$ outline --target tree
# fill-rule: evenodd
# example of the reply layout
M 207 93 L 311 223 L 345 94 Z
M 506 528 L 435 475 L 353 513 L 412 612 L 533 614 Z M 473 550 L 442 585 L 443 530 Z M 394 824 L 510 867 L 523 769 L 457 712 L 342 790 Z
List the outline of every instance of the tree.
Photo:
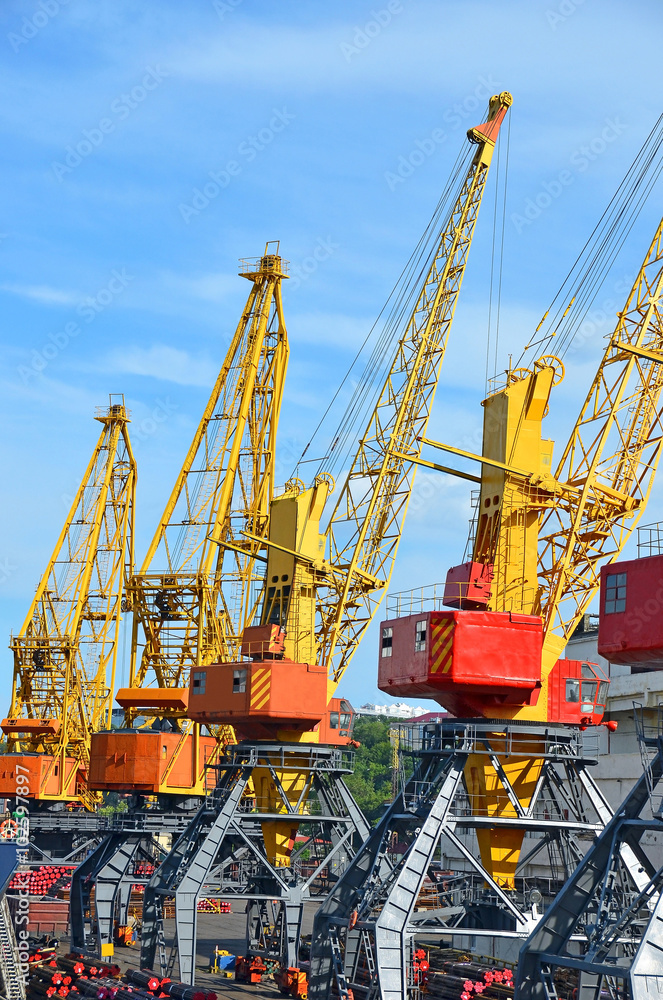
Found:
M 381 817 L 385 805 L 391 802 L 391 764 L 392 750 L 389 738 L 390 720 L 379 718 L 358 717 L 355 722 L 353 736 L 361 745 L 356 752 L 354 773 L 347 778 L 348 786 L 367 819 L 373 824 Z

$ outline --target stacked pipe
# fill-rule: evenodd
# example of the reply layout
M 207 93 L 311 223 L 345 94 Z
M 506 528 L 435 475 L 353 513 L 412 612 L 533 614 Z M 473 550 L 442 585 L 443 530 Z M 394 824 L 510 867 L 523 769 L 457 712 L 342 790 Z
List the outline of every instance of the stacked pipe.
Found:
M 66 888 L 70 886 L 71 876 L 76 866 L 50 865 L 43 865 L 38 868 L 27 871 L 17 871 L 12 878 L 8 887 L 8 891 L 17 890 L 28 890 L 29 895 L 38 896 L 43 896 L 58 883 L 58 887 Z
M 127 971 L 126 977 L 130 983 L 143 988 L 151 993 L 159 992 L 167 983 L 170 983 L 170 979 L 162 979 L 157 974 L 147 970 L 132 970 Z
M 83 970 L 79 974 L 85 973 L 86 977 L 95 978 L 105 977 L 116 979 L 120 977 L 121 973 L 119 966 L 112 964 L 103 963 L 96 959 L 87 958 L 76 953 L 69 953 L 62 958 L 58 958 L 58 964 L 63 968 L 67 968 L 73 965 L 82 966 Z
M 31 971 L 25 1000 L 56 1000 L 67 996 L 71 993 L 77 995 L 76 1000 L 176 1000 L 217 1000 L 217 993 L 164 978 L 148 970 L 129 970 L 122 981 L 119 967 L 71 953 L 42 966 L 34 966 Z
M 77 992 L 74 983 L 74 978 L 65 971 L 58 969 L 54 961 L 47 965 L 41 966 L 34 966 L 30 971 L 30 977 L 27 997 L 33 1000 L 41 1000 L 52 997 L 66 997 L 72 992 Z
M 514 996 L 512 970 L 489 962 L 453 959 L 445 960 L 432 949 L 430 956 L 430 967 L 426 961 L 426 989 L 431 996 L 452 1000 L 475 1000 L 480 997 L 484 1000 L 498 1000 Z M 419 967 L 425 963 L 420 960 Z
M 77 989 L 83 996 L 91 998 L 94 1000 L 112 1000 L 115 996 L 121 985 L 120 980 L 103 977 L 92 979 L 87 979 L 81 976 L 76 983 Z
M 33 940 L 29 940 L 28 945 L 28 964 L 34 964 L 49 961 L 54 957 L 57 945 L 57 943 L 50 943 L 44 944 L 43 941 L 38 943 Z
M 197 907 L 198 912 L 221 913 L 231 913 L 231 903 L 216 899 L 202 898 L 198 900 Z
M 217 994 L 212 991 L 206 991 L 202 990 L 198 987 L 192 987 L 180 982 L 169 982 L 163 984 L 163 989 L 167 996 L 173 998 L 173 1000 L 217 1000 Z

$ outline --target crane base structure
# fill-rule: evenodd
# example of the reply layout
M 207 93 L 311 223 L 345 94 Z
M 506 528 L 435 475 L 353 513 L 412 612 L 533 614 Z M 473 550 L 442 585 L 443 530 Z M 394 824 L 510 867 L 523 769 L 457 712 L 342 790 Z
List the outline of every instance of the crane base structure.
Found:
M 663 836 L 663 726 L 648 727 L 636 716 L 644 773 L 574 871 L 520 951 L 515 989 L 518 1000 L 555 1000 L 560 976 L 577 975 L 577 1000 L 598 1000 L 603 996 L 644 1000 L 660 996 L 663 974 L 663 868 L 655 858 L 653 843 Z
M 146 886 L 142 917 L 141 967 L 152 968 L 159 962 L 163 973 L 171 974 L 177 958 L 181 982 L 194 984 L 198 898 L 247 899 L 247 956 L 272 960 L 288 967 L 298 967 L 303 905 L 308 900 L 321 899 L 370 834 L 370 827 L 343 780 L 352 770 L 352 753 L 340 747 L 311 744 L 244 741 L 227 747 L 215 768 L 218 775 L 217 784 Z M 275 823 L 289 829 L 293 846 L 288 867 L 278 866 L 268 854 L 262 825 L 270 829 Z M 168 956 L 163 930 L 163 905 L 167 899 L 175 900 L 175 938 Z M 266 810 L 261 788 L 267 774 L 279 804 Z M 299 801 L 294 800 L 288 778 L 293 774 L 305 777 Z
M 96 844 L 72 874 L 70 913 L 70 933 L 72 950 L 96 958 L 106 957 L 114 943 L 116 927 L 128 926 L 132 886 L 147 882 L 141 871 L 141 863 L 155 867 L 167 853 L 163 845 L 163 836 L 170 836 L 173 842 L 187 827 L 193 816 L 193 812 L 146 809 L 118 815 L 107 821 Z
M 321 1000 L 336 993 L 344 1000 L 353 996 L 368 1000 L 402 1000 L 419 990 L 412 960 L 416 937 L 441 938 L 466 948 L 469 938 L 480 938 L 484 950 L 493 941 L 526 939 L 539 919 L 537 907 L 550 902 L 585 854 L 581 839 L 594 838 L 612 818 L 611 810 L 588 770 L 598 759 L 589 750 L 591 731 L 583 734 L 579 727 L 497 720 L 452 720 L 424 725 L 408 738 L 405 729 L 401 745 L 414 758 L 414 771 L 316 914 L 312 938 L 309 998 Z M 528 845 L 509 885 L 500 884 L 482 861 L 482 839 L 494 831 L 502 838 L 528 836 Z M 464 870 L 449 878 L 436 909 L 418 909 L 418 899 L 439 845 L 444 842 L 465 859 Z M 523 757 L 528 754 L 537 762 L 533 785 L 525 796 L 509 776 L 512 763 L 521 775 Z M 467 775 L 474 760 L 485 773 L 491 768 L 495 778 L 489 795 L 475 793 Z M 520 873 L 541 852 L 545 852 L 555 878 L 526 880 Z M 473 834 L 478 844 L 471 845 L 464 833 Z M 397 841 L 403 854 L 393 852 Z

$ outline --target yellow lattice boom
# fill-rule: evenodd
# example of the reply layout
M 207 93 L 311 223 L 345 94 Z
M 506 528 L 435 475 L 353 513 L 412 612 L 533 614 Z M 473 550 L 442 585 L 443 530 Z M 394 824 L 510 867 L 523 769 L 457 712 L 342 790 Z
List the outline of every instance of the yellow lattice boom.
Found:
M 437 246 L 414 309 L 406 323 L 394 359 L 335 506 L 327 530 L 327 561 L 333 570 L 319 597 L 318 662 L 328 665 L 333 688 L 338 684 L 363 634 L 370 623 L 385 592 L 391 574 L 412 489 L 416 468 L 412 461 L 420 453 L 420 438 L 425 434 L 477 218 L 500 126 L 513 99 L 505 92 L 490 99 L 487 123 L 467 133 L 470 142 L 478 144 L 459 194 L 438 239 Z
M 548 644 L 565 643 L 598 589 L 600 565 L 617 558 L 645 509 L 660 457 L 663 429 L 661 418 L 661 393 L 663 389 L 663 320 L 660 301 L 663 290 L 663 220 L 657 231 L 606 348 L 592 384 L 554 475 L 560 489 L 541 518 L 539 567 L 540 589 L 539 601 Z
M 133 527 L 136 469 L 127 429 L 128 417 L 123 398 L 111 397 L 111 405 L 95 416 L 104 426 L 55 548 L 20 632 L 10 640 L 15 660 L 10 715 L 1 723 L 12 754 L 37 755 L 26 759 L 31 769 L 30 796 L 37 799 L 79 799 L 92 808 L 96 798 L 87 792 L 85 784 L 89 760 L 89 744 L 91 733 L 110 726 L 117 650 L 126 576 L 133 568 Z M 14 767 L 17 760 L 3 756 L 3 765 Z
M 128 586 L 134 617 L 134 632 L 132 644 L 131 689 L 183 690 L 193 666 L 237 658 L 243 627 L 253 619 L 262 579 L 259 554 L 268 531 L 269 506 L 274 490 L 275 441 L 289 351 L 281 297 L 281 281 L 287 277 L 287 264 L 279 255 L 279 243 L 267 244 L 264 255 L 256 260 L 242 260 L 240 274 L 252 283 L 249 296 L 215 385 L 142 566 Z M 183 719 L 184 707 L 155 697 L 154 708 L 162 718 Z M 145 712 L 145 697 L 125 697 L 128 723 Z

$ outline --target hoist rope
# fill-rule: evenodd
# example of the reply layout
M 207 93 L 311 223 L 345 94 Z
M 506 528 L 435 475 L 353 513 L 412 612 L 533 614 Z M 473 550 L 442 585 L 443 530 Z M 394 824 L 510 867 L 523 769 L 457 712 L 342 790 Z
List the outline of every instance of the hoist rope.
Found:
M 464 147 L 459 153 L 444 190 L 420 240 L 392 289 L 376 320 L 368 332 L 335 393 L 316 426 L 293 471 L 295 475 L 325 423 L 336 402 L 371 345 L 372 349 L 335 432 L 329 438 L 330 444 L 318 467 L 318 473 L 338 474 L 345 468 L 356 445 L 356 428 L 365 426 L 368 415 L 374 410 L 395 352 L 396 345 L 411 318 L 425 280 L 439 247 L 439 241 L 460 194 L 474 150 Z M 379 325 L 384 316 L 383 326 Z
M 589 310 L 640 214 L 663 168 L 663 115 L 661 115 L 647 137 L 614 195 L 573 264 L 534 335 L 534 339 L 524 348 L 516 367 L 526 364 L 525 356 L 530 351 L 536 351 L 531 357 L 538 357 L 551 352 L 562 358 L 570 348 L 586 317 Z

